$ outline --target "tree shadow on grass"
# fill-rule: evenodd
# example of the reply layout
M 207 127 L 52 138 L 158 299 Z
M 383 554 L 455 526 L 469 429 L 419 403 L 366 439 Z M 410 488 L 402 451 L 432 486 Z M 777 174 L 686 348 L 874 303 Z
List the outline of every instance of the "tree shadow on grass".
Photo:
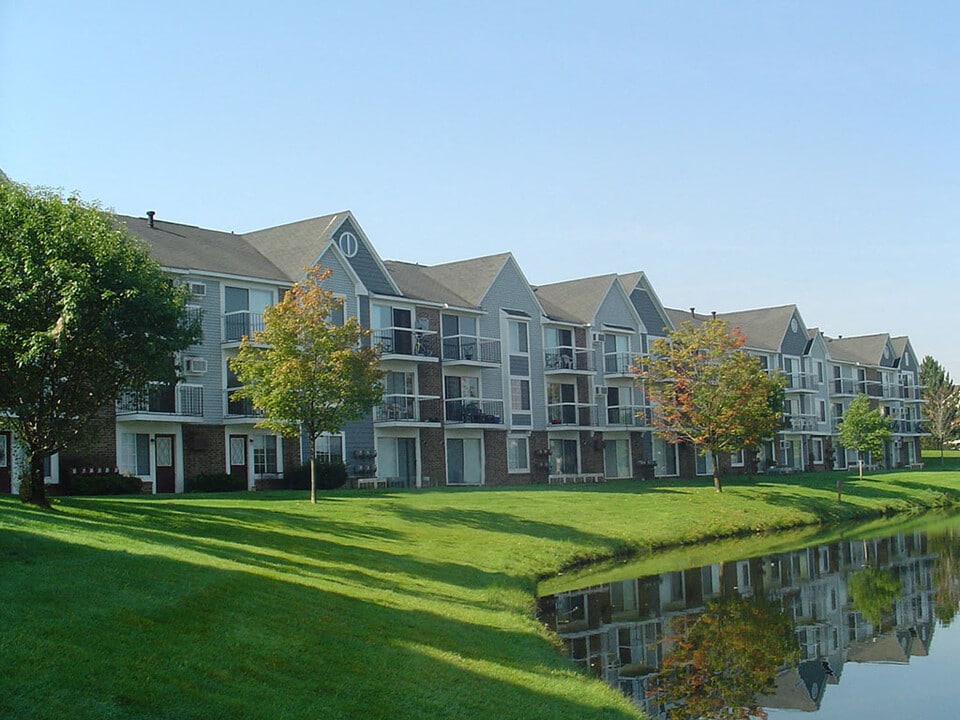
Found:
M 9 530 L 0 534 L 0 551 L 6 579 L 0 611 L 0 642 L 8 669 L 0 678 L 0 716 L 42 718 L 250 718 L 457 718 L 630 718 L 636 715 L 616 707 L 611 696 L 572 671 L 541 635 L 461 622 L 421 610 L 389 606 L 258 574 L 64 542 L 42 535 L 39 523 L 31 531 Z

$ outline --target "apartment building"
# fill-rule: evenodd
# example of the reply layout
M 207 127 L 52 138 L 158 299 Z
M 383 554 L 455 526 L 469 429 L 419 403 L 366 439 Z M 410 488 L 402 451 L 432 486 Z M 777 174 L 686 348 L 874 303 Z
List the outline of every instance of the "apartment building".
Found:
M 282 479 L 312 457 L 345 462 L 351 479 L 398 487 L 464 486 L 634 479 L 713 473 L 709 458 L 662 440 L 652 432 L 649 405 L 630 368 L 655 337 L 664 337 L 682 321 L 702 322 L 707 316 L 665 308 L 644 272 L 602 275 L 533 287 L 510 252 L 431 266 L 382 259 L 353 214 L 345 211 L 243 234 L 205 229 L 156 218 L 119 216 L 116 221 L 142 240 L 171 276 L 191 290 L 190 312 L 202 318 L 203 338 L 179 357 L 183 377 L 175 384 L 135 388 L 118 399 L 107 421 L 83 443 L 48 459 L 48 482 L 56 483 L 63 473 L 112 467 L 141 478 L 154 493 L 183 492 L 186 479 L 201 473 L 231 473 L 250 488 Z M 316 262 L 332 271 L 324 286 L 343 299 L 343 316 L 358 318 L 382 352 L 386 389 L 382 403 L 335 435 L 320 437 L 315 447 L 257 427 L 258 413 L 249 403 L 231 397 L 239 382 L 229 366 L 243 338 L 263 327 L 263 311 Z M 847 454 L 836 450 L 835 426 L 854 389 L 864 388 L 898 425 L 898 435 L 878 463 L 890 467 L 918 462 L 920 405 L 916 356 L 907 338 L 831 339 L 807 328 L 795 305 L 719 315 L 746 333 L 749 348 L 771 370 L 787 375 L 785 429 L 762 449 L 759 464 L 791 469 L 846 466 Z M 0 428 L 0 492 L 16 492 L 24 457 L 14 437 Z M 748 467 L 746 457 L 720 458 L 725 470 Z

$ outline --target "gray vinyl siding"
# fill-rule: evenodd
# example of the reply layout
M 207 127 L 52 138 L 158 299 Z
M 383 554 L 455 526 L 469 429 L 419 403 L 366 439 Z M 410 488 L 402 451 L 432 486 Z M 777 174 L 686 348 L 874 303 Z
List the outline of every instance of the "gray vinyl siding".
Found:
M 201 297 L 192 297 L 187 304 L 200 306 L 202 314 L 201 324 L 203 334 L 200 343 L 183 352 L 182 358 L 201 358 L 207 361 L 207 372 L 200 375 L 183 374 L 182 383 L 192 385 L 200 385 L 203 389 L 203 423 L 210 424 L 222 422 L 223 414 L 224 360 L 221 348 L 222 332 L 222 317 L 220 304 L 221 294 L 221 282 L 198 275 L 188 277 L 186 281 L 203 283 L 206 287 L 206 294 Z
M 339 257 L 331 248 L 320 257 L 320 262 L 322 266 L 331 270 L 331 275 L 323 284 L 324 288 L 339 296 L 344 297 L 344 307 L 345 317 L 359 317 L 358 313 L 359 309 L 355 285 L 347 270 L 343 265 Z
M 528 339 L 531 412 L 533 421 L 531 426 L 517 429 L 543 429 L 545 425 L 545 391 L 543 379 L 544 362 L 543 355 L 543 335 L 540 321 L 541 310 L 529 285 L 514 263 L 507 262 L 479 303 L 487 310 L 487 315 L 481 316 L 479 323 L 480 335 L 500 338 L 504 364 L 501 370 L 500 384 L 503 392 L 505 418 L 510 418 L 509 405 L 510 401 L 509 382 L 511 363 L 508 353 L 509 338 L 506 332 L 506 319 L 502 311 L 506 309 L 523 312 L 530 316 L 513 318 L 528 322 Z M 515 358 L 513 371 L 522 370 Z
M 338 239 L 341 234 L 346 231 L 353 233 L 357 240 L 358 248 L 356 255 L 349 259 L 351 266 L 364 285 L 371 293 L 385 295 L 397 295 L 388 278 L 377 259 L 373 251 L 367 244 L 362 235 L 348 218 L 334 233 L 334 240 Z
M 803 326 L 799 319 L 795 318 L 797 321 L 797 330 L 795 331 L 788 325 L 781 347 L 781 353 L 784 355 L 789 355 L 798 357 L 803 355 L 809 339 Z
M 630 298 L 645 327 L 649 335 L 657 337 L 665 337 L 668 333 L 669 322 L 665 316 L 661 315 L 655 304 L 647 292 L 647 291 L 641 288 L 635 288 L 631 294 Z
M 636 333 L 640 330 L 636 325 L 636 317 L 621 293 L 612 289 L 601 304 L 596 316 L 597 325 L 608 324 L 626 328 L 633 328 Z M 599 326 L 596 331 L 602 331 Z

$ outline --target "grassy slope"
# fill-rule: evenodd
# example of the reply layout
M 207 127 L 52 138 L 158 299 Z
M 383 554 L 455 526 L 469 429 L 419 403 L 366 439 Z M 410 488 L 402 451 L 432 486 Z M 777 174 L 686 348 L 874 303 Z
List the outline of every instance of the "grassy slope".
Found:
M 576 673 L 554 650 L 553 642 L 531 615 L 536 578 L 577 561 L 713 537 L 937 505 L 960 497 L 960 458 L 953 457 L 944 472 L 928 458 L 927 470 L 846 479 L 844 504 L 835 502 L 836 473 L 728 483 L 721 496 L 706 481 L 461 491 L 329 493 L 314 507 L 295 494 L 119 499 L 64 498 L 51 513 L 24 507 L 12 498 L 0 501 L 0 717 L 63 718 L 538 718 L 631 718 L 636 712 L 613 691 Z

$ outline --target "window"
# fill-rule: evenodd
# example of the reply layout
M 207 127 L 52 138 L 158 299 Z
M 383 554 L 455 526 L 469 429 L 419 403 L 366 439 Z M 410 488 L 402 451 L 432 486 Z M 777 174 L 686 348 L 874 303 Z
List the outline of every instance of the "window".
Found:
M 345 321 L 345 298 L 339 296 L 335 296 L 334 300 L 336 304 L 329 316 L 329 323 L 336 326 L 343 326 Z
M 576 439 L 550 439 L 549 444 L 551 452 L 550 460 L 552 474 L 577 474 L 579 470 L 578 443 Z
M 624 374 L 628 372 L 632 360 L 629 349 L 629 336 L 608 332 L 604 334 L 604 368 L 606 373 L 613 373 Z
M 628 479 L 632 477 L 630 458 L 630 453 L 629 440 L 625 439 L 607 439 L 604 448 L 605 477 L 609 479 Z
M 344 439 L 342 435 L 330 435 L 325 433 L 317 438 L 315 445 L 315 458 L 319 461 L 325 463 L 343 463 L 343 451 Z
M 482 485 L 482 459 L 481 442 L 479 438 L 448 438 L 446 442 L 447 458 L 447 483 L 454 485 Z
M 150 435 L 145 433 L 123 433 L 120 437 L 120 463 L 122 472 L 148 478 L 151 473 L 150 448 Z
M 444 314 L 441 317 L 442 345 L 444 359 L 459 360 L 471 360 L 478 359 L 477 334 L 477 318 Z
M 826 414 L 826 401 L 822 400 L 817 400 L 818 414 L 818 418 L 820 422 L 826 422 L 827 419 Z
M 734 453 L 731 453 L 730 458 L 730 463 L 732 467 L 744 467 L 744 450 L 739 451 Z
M 819 438 L 814 438 L 812 442 L 812 446 L 813 460 L 815 464 L 822 464 L 824 459 L 824 451 L 823 440 Z
M 254 474 L 274 474 L 278 472 L 277 438 L 273 435 L 258 435 L 253 437 L 253 447 L 254 469 Z
M 530 400 L 530 384 L 529 380 L 515 378 L 511 378 L 511 407 L 515 410 L 521 410 L 528 411 L 531 409 Z
M 698 447 L 696 457 L 696 474 L 699 476 L 713 475 L 713 458 L 711 453 L 701 454 Z
M 479 378 L 466 376 L 445 376 L 444 381 L 446 420 L 460 422 L 477 422 L 482 410 L 480 403 L 480 397 Z
M 507 440 L 508 471 L 513 473 L 529 471 L 529 451 L 528 440 L 527 436 L 512 435 Z
M 548 419 L 551 424 L 577 424 L 576 386 L 571 383 L 549 383 L 547 387 Z
M 262 317 L 264 310 L 273 303 L 274 296 L 273 291 L 224 286 L 224 333 L 225 340 L 232 341 L 240 340 L 244 336 L 250 337 L 253 333 L 263 329 L 263 322 Z
M 509 344 L 510 354 L 528 354 L 529 350 L 528 337 L 528 323 L 522 321 L 510 320 L 508 322 Z
M 676 445 L 669 443 L 661 438 L 654 436 L 653 441 L 653 452 L 655 464 L 655 473 L 657 477 L 677 476 L 678 472 L 678 450 Z
M 338 240 L 339 248 L 348 259 L 356 256 L 358 249 L 358 242 L 356 237 L 352 232 L 346 231 L 341 233 Z

